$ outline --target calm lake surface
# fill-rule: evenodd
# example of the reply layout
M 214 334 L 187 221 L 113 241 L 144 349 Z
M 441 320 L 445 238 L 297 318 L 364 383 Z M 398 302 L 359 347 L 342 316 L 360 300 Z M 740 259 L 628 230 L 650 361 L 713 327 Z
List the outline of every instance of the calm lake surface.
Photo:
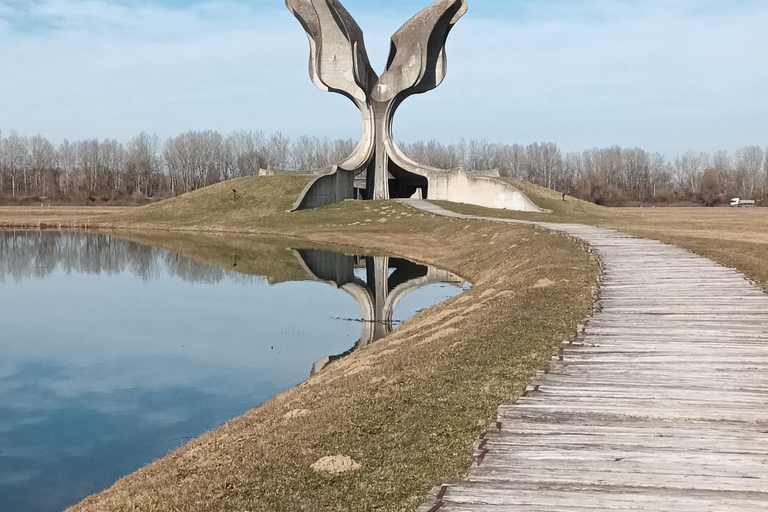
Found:
M 287 249 L 286 243 L 256 243 L 248 250 L 205 248 L 206 260 L 216 262 L 216 267 L 160 249 L 104 235 L 0 231 L 0 511 L 48 512 L 62 510 L 207 431 L 214 429 L 303 381 L 330 362 L 381 337 L 420 310 L 461 293 L 467 286 L 450 273 L 393 258 L 356 256 L 325 251 Z

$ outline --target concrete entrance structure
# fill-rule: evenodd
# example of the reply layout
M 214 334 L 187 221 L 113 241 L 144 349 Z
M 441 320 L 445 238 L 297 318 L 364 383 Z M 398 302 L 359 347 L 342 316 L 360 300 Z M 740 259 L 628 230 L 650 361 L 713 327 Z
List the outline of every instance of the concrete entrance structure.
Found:
M 314 84 L 322 90 L 342 94 L 354 102 L 361 112 L 363 123 L 362 141 L 348 158 L 319 172 L 320 176 L 307 186 L 294 206 L 294 210 L 303 210 L 351 199 L 421 198 L 469 203 L 487 207 L 536 212 L 542 211 L 520 191 L 491 173 L 485 176 L 469 175 L 460 169 L 444 170 L 422 165 L 411 160 L 397 147 L 392 134 L 392 124 L 395 111 L 407 97 L 436 89 L 445 78 L 447 70 L 445 46 L 450 30 L 467 11 L 467 0 L 438 0 L 409 20 L 391 37 L 391 50 L 384 73 L 379 77 L 370 64 L 360 27 L 338 0 L 286 0 L 287 7 L 298 19 L 308 35 L 310 46 L 309 74 Z

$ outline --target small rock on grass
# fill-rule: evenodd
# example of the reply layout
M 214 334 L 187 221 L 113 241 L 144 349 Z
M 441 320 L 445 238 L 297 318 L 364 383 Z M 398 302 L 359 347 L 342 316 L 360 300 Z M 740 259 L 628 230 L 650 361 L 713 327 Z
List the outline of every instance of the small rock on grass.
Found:
M 305 416 L 311 412 L 309 410 L 301 409 L 296 409 L 290 411 L 284 415 L 285 420 L 286 419 L 294 419 Z
M 318 473 L 323 473 L 335 475 L 351 472 L 359 470 L 362 466 L 348 456 L 339 455 L 335 456 L 323 457 L 310 466 L 312 470 Z

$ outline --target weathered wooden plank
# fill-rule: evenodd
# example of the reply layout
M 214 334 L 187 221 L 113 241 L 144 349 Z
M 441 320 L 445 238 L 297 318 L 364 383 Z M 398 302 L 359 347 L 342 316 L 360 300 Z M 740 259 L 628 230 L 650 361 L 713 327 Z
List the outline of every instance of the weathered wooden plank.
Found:
M 488 439 L 521 433 L 528 435 L 541 435 L 636 436 L 683 438 L 745 439 L 752 443 L 767 441 L 768 431 L 764 424 L 733 421 L 708 422 L 676 418 L 654 420 L 640 416 L 632 416 L 562 412 L 546 414 L 530 410 L 521 410 L 518 414 L 500 418 L 501 428 L 489 430 L 483 437 Z
M 605 400 L 640 400 L 655 403 L 661 400 L 666 401 L 678 401 L 691 404 L 700 403 L 722 406 L 722 402 L 747 407 L 753 407 L 758 411 L 765 410 L 765 394 L 760 392 L 753 392 L 734 390 L 720 390 L 716 393 L 705 389 L 663 388 L 629 387 L 599 387 L 592 384 L 581 387 L 557 385 L 548 382 L 536 391 L 521 399 L 520 403 L 529 403 L 534 400 L 538 402 L 554 400 L 580 401 Z
M 705 511 L 728 512 L 754 512 L 766 510 L 763 493 L 708 491 L 665 489 L 656 490 L 621 487 L 531 484 L 514 484 L 464 483 L 451 486 L 446 496 L 445 505 L 439 510 L 452 512 L 485 510 L 494 511 L 535 511 L 556 510 L 579 511 L 638 510 L 649 512 L 700 512 Z
M 634 487 L 657 487 L 685 489 L 754 492 L 764 492 L 768 483 L 765 479 L 755 479 L 745 474 L 731 476 L 727 473 L 717 473 L 717 467 L 700 468 L 695 464 L 685 467 L 679 467 L 680 473 L 669 473 L 662 470 L 654 472 L 634 472 L 625 467 L 617 467 L 616 471 L 610 471 L 606 462 L 601 465 L 597 462 L 578 464 L 568 464 L 557 461 L 550 462 L 548 467 L 538 467 L 530 461 L 520 461 L 521 466 L 509 467 L 495 467 L 484 462 L 481 466 L 473 469 L 469 481 L 474 482 L 504 482 L 508 481 L 527 482 L 538 482 L 552 484 L 573 484 L 588 485 L 593 484 Z M 768 507 L 768 495 L 765 496 L 764 507 Z
M 659 452 L 682 454 L 700 452 L 719 454 L 758 455 L 764 458 L 768 455 L 768 447 L 752 439 L 718 439 L 718 443 L 713 443 L 711 439 L 703 439 L 699 437 L 663 436 L 655 435 L 647 430 L 644 434 L 619 435 L 614 432 L 611 439 L 604 439 L 604 437 L 584 434 L 574 434 L 524 435 L 519 432 L 508 432 L 501 436 L 494 436 L 485 441 L 484 448 L 492 449 L 499 448 L 512 453 L 517 453 L 533 448 L 541 452 L 600 451 L 614 454 L 620 452 L 638 453 Z

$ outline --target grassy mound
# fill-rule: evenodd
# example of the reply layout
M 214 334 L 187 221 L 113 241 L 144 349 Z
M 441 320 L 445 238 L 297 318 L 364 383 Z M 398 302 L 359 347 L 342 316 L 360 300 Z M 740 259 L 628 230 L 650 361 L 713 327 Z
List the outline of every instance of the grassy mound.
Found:
M 430 215 L 396 201 L 348 201 L 306 211 L 292 212 L 290 210 L 296 199 L 312 177 L 299 175 L 282 175 L 269 177 L 242 178 L 215 185 L 166 201 L 110 216 L 91 226 L 105 229 L 141 231 L 180 231 L 218 233 L 224 232 L 311 238 L 320 243 L 331 240 L 341 230 L 352 230 L 360 233 L 360 241 L 355 246 L 365 245 L 365 240 L 395 232 L 400 233 L 423 229 L 435 223 Z
M 272 218 L 284 217 L 291 208 L 299 195 L 312 178 L 304 175 L 281 175 L 265 177 L 244 177 L 213 185 L 178 197 L 140 208 L 121 217 L 119 222 L 171 224 L 175 227 L 194 227 L 223 222 L 245 226 Z
M 513 186 L 522 192 L 540 208 L 551 211 L 551 213 L 533 213 L 494 209 L 460 203 L 453 203 L 445 201 L 431 201 L 445 208 L 459 213 L 489 217 L 510 218 L 525 220 L 547 222 L 571 222 L 594 223 L 602 219 L 614 216 L 616 213 L 610 209 L 585 201 L 568 196 L 564 202 L 562 193 L 518 179 L 508 178 L 498 178 Z
M 562 193 L 557 191 L 522 180 L 511 178 L 503 178 L 501 179 L 517 188 L 522 192 L 538 206 L 544 209 L 550 210 L 556 215 L 561 216 L 565 215 L 572 216 L 598 216 L 605 215 L 609 209 L 590 202 L 574 198 L 569 196 L 563 202 Z

